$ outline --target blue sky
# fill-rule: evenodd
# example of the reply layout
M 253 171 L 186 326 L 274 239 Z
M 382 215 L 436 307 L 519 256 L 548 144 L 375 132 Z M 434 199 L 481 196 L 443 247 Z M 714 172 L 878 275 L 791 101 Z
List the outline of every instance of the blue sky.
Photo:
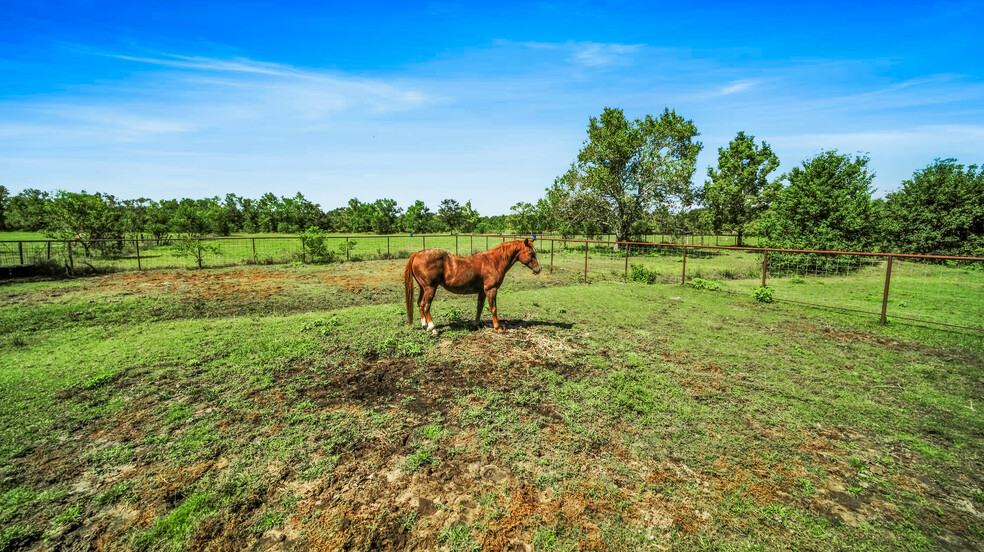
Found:
M 404 207 L 421 198 L 435 211 L 442 198 L 470 201 L 484 215 L 505 213 L 518 201 L 535 202 L 574 159 L 585 138 L 588 119 L 612 105 L 634 118 L 671 108 L 697 125 L 704 147 L 694 179 L 701 183 L 721 148 L 741 130 L 769 143 L 780 157 L 783 171 L 826 149 L 869 154 L 879 197 L 938 157 L 953 157 L 965 164 L 984 163 L 984 39 L 978 29 L 984 14 L 983 2 L 720 3 L 606 2 L 469 3 L 197 2 L 31 2 L 0 0 L 0 183 L 16 194 L 25 188 L 101 191 L 122 198 L 206 197 L 232 192 L 245 197 L 302 193 L 327 211 L 356 197 L 365 202 L 388 196 Z

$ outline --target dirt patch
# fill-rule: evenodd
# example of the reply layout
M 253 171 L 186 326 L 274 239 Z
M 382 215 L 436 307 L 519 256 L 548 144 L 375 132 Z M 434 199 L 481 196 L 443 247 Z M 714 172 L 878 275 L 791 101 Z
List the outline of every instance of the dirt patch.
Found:
M 284 271 L 256 270 L 243 269 L 230 271 L 155 271 L 120 273 L 103 276 L 95 279 L 100 290 L 142 294 L 171 294 L 190 300 L 208 301 L 234 299 L 251 300 L 262 300 L 274 295 L 281 295 L 296 282 L 296 274 Z

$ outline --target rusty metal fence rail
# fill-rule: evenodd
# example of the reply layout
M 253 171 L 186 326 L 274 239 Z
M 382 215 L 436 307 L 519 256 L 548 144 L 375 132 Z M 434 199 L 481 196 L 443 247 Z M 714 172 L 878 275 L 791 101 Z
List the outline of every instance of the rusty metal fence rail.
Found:
M 704 289 L 751 295 L 764 286 L 774 300 L 873 314 L 883 323 L 891 319 L 903 319 L 984 331 L 984 258 L 861 252 L 811 251 L 643 241 L 625 242 L 541 236 L 537 242 L 541 262 L 554 277 L 572 282 L 629 281 L 690 285 Z M 0 241 L 0 266 L 44 265 L 51 271 L 115 271 L 186 268 L 213 268 L 240 265 L 326 262 L 408 258 L 413 251 L 433 246 L 461 255 L 476 254 L 520 235 L 447 235 L 328 235 L 319 243 L 306 242 L 298 237 L 245 237 L 159 240 L 147 239 L 72 241 Z M 666 236 L 652 235 L 653 241 Z

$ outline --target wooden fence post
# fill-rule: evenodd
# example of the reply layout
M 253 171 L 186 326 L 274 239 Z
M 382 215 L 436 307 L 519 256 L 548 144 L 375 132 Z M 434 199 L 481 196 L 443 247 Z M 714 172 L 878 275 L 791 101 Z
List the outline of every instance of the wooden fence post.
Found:
M 554 246 L 555 240 L 551 239 L 550 265 L 550 274 L 554 273 L 553 272 L 554 264 Z
M 885 283 L 883 295 L 883 300 L 881 316 L 881 324 L 883 325 L 887 324 L 887 308 L 889 293 L 893 256 L 889 256 L 887 265 Z
M 141 259 L 140 252 L 139 243 L 139 239 L 135 239 L 135 244 L 136 252 L 138 267 L 138 271 L 142 271 Z

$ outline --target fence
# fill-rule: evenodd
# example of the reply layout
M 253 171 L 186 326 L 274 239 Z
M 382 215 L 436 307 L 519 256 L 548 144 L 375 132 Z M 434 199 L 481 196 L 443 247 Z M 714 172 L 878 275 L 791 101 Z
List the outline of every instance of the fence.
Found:
M 651 235 L 653 241 L 623 242 L 541 236 L 538 242 L 540 263 L 556 277 L 583 282 L 638 279 L 654 282 L 686 284 L 735 293 L 750 294 L 767 285 L 776 300 L 872 314 L 885 323 L 890 317 L 984 331 L 984 258 L 878 253 L 788 250 L 728 246 L 692 243 L 669 243 L 669 235 Z M 45 264 L 72 272 L 82 268 L 98 271 L 230 266 L 237 265 L 407 258 L 413 251 L 432 246 L 463 255 L 478 253 L 518 236 L 506 235 L 451 235 L 369 235 L 327 236 L 322 243 L 306 242 L 297 237 L 260 237 L 171 240 L 138 239 L 73 242 L 44 240 L 0 242 L 0 265 Z

